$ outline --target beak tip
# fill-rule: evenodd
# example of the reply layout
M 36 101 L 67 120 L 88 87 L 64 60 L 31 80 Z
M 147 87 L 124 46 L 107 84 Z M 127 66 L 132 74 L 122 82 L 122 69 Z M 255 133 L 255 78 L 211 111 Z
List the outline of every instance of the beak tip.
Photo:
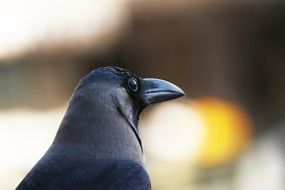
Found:
M 178 97 L 186 96 L 186 94 L 181 88 L 179 92 L 177 92 L 181 95 Z
M 179 87 L 173 84 L 172 83 L 173 89 L 173 93 L 176 94 L 176 98 L 182 97 L 187 95 L 186 94 L 180 87 Z
M 179 89 L 181 90 L 174 92 L 176 93 L 176 97 L 174 98 L 178 98 L 186 96 L 186 94 L 183 90 Z

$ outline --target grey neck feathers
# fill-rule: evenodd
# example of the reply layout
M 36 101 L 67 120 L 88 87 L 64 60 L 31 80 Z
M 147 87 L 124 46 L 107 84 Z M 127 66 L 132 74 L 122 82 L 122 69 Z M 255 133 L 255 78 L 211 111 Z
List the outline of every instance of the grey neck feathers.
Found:
M 78 154 L 87 155 L 95 159 L 114 159 L 131 160 L 139 162 L 143 162 L 143 158 L 141 144 L 136 127 L 127 119 L 123 117 L 118 108 L 113 106 L 110 102 L 90 102 L 86 96 L 80 96 L 80 94 L 72 98 L 71 102 L 55 138 L 52 148 L 63 147 L 63 151 L 73 151 L 75 148 Z M 98 100 L 104 97 L 97 97 Z

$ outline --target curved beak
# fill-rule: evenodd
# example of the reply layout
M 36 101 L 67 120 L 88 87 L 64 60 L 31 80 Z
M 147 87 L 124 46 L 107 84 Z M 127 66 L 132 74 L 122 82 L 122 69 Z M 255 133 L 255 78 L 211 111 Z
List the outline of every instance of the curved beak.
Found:
M 182 89 L 181 89 L 177 86 L 167 81 L 159 79 L 153 78 L 144 78 L 141 83 L 143 98 L 144 101 L 146 105 L 150 104 L 157 103 L 177 98 L 185 95 L 185 94 Z

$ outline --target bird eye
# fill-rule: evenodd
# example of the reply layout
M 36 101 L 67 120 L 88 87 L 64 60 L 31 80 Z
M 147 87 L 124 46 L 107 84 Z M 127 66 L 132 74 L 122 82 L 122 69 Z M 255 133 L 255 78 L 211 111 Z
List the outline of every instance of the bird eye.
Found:
M 138 83 L 136 78 L 130 78 L 128 81 L 128 87 L 131 91 L 136 92 L 138 89 Z

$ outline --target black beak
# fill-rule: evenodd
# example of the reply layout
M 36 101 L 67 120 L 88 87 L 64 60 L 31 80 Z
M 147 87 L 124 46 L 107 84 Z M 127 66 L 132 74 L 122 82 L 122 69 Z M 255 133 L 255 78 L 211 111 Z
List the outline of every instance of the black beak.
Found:
M 185 93 L 180 88 L 173 84 L 167 81 L 159 79 L 151 78 L 144 78 L 141 83 L 143 100 L 146 105 L 157 103 L 177 98 L 185 95 Z

